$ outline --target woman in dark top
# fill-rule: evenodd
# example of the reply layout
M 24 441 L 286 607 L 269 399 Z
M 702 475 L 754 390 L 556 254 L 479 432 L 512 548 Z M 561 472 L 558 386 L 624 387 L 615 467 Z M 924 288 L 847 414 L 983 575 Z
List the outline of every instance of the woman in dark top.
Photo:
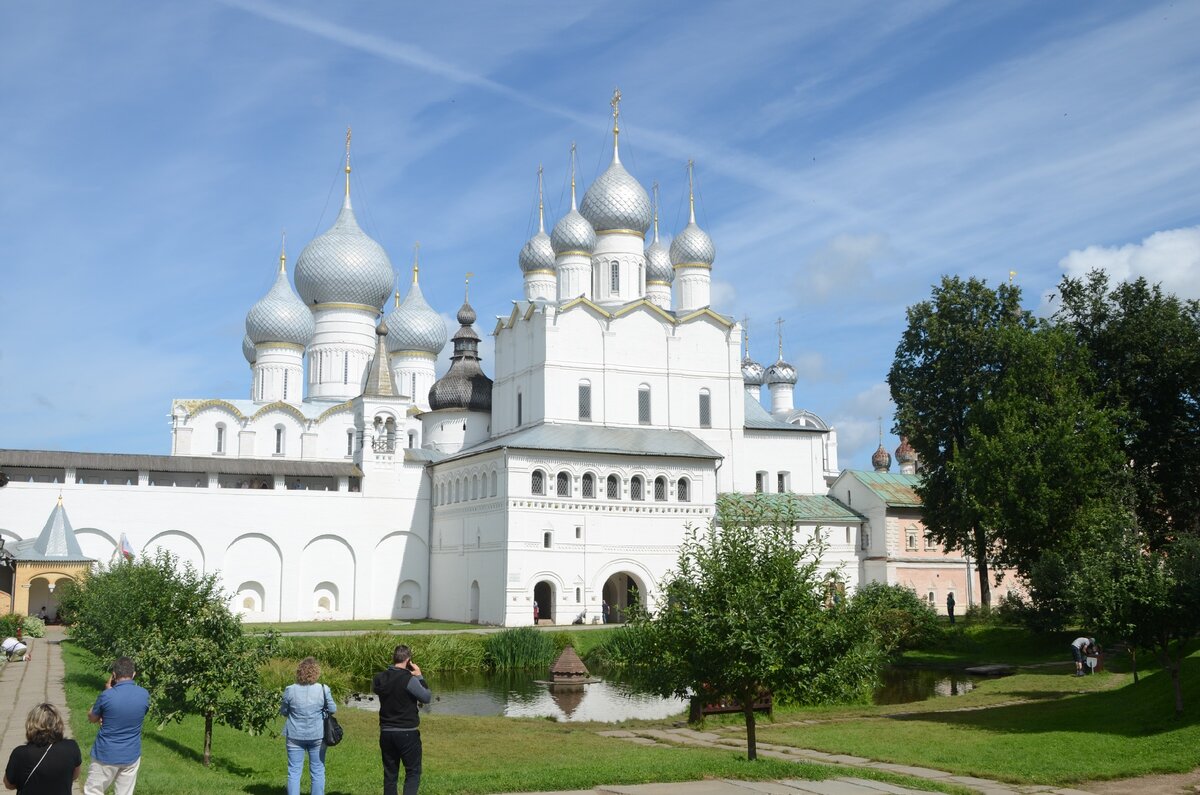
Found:
M 2 781 L 8 790 L 19 789 L 22 795 L 71 795 L 73 782 L 79 777 L 82 759 L 79 747 L 74 739 L 64 739 L 64 723 L 59 712 L 51 703 L 35 705 L 26 718 L 26 744 L 12 749 Z

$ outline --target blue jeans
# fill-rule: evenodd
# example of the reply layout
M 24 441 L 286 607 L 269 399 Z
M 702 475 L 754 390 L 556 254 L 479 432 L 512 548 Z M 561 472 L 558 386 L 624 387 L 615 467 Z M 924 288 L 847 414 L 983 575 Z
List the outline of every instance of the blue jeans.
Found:
M 307 750 L 308 756 L 312 795 L 324 795 L 325 785 L 325 757 L 326 749 L 322 739 L 304 740 L 287 739 L 286 744 L 288 767 L 287 795 L 299 795 L 304 756 Z

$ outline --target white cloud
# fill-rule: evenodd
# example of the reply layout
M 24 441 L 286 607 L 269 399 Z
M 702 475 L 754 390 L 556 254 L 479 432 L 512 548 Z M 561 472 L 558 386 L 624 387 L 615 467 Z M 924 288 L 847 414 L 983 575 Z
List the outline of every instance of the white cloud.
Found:
M 1067 276 L 1079 277 L 1097 269 L 1107 272 L 1112 283 L 1144 277 L 1151 283 L 1161 283 L 1165 290 L 1186 298 L 1200 298 L 1200 225 L 1157 232 L 1136 243 L 1112 247 L 1093 245 L 1083 249 L 1071 251 L 1059 263 Z
M 884 382 L 878 382 L 860 391 L 840 406 L 836 414 L 826 418 L 838 431 L 839 463 L 843 468 L 870 469 L 870 456 L 879 444 L 881 423 L 884 434 L 884 447 L 890 450 L 898 446 L 898 440 L 888 434 L 894 413 L 894 405 L 891 400 L 888 385 Z
M 809 257 L 802 269 L 797 281 L 798 291 L 813 298 L 818 302 L 823 302 L 836 292 L 841 293 L 861 290 L 865 284 L 875 280 L 874 264 L 892 254 L 885 235 L 877 234 L 856 235 L 839 234 Z

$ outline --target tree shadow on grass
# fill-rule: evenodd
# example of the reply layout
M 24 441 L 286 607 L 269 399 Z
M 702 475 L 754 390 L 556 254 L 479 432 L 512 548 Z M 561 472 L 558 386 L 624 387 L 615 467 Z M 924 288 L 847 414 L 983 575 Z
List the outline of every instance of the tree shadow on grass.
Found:
M 183 758 L 202 766 L 203 757 L 201 752 L 176 740 L 167 737 L 156 731 L 144 732 L 143 739 L 153 742 L 166 748 Z M 210 769 L 225 772 L 241 777 L 247 777 L 257 772 L 255 769 L 234 763 L 227 759 L 219 756 L 214 756 L 210 761 Z
M 1012 696 L 1027 699 L 1026 703 L 970 711 L 916 712 L 895 716 L 895 720 L 932 722 L 1004 733 L 1079 732 L 1083 726 L 1090 733 L 1134 737 L 1151 736 L 1175 731 L 1200 724 L 1200 657 L 1185 660 L 1183 675 L 1184 714 L 1177 718 L 1174 713 L 1174 695 L 1169 678 L 1160 670 L 1146 675 L 1137 685 L 1131 682 L 1119 688 L 1081 693 L 1054 691 L 1014 691 Z
M 285 795 L 286 791 L 286 785 L 262 784 L 252 784 L 241 791 L 250 795 Z M 327 784 L 325 792 L 328 795 L 356 795 L 349 791 L 329 788 Z

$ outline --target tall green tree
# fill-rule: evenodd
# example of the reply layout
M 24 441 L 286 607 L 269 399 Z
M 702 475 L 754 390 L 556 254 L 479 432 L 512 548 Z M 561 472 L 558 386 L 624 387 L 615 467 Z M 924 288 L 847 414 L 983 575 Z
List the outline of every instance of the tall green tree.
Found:
M 1131 475 L 1138 525 L 1152 547 L 1184 534 L 1200 534 L 1200 303 L 1175 297 L 1142 278 L 1112 286 L 1105 272 L 1094 271 L 1083 278 L 1063 278 L 1058 290 L 1061 306 L 1053 319 L 1072 333 L 1088 351 L 1105 405 L 1119 417 L 1122 449 Z
M 887 379 L 896 409 L 895 432 L 905 434 L 922 461 L 924 477 L 916 489 L 923 500 L 925 525 L 929 533 L 946 548 L 965 551 L 973 557 L 978 568 L 981 602 L 988 606 L 991 601 L 990 563 L 997 550 L 997 538 L 987 523 L 987 515 L 970 488 L 969 472 L 962 459 L 969 443 L 972 413 L 995 387 L 1002 373 L 1001 332 L 1006 329 L 1030 330 L 1035 322 L 1020 306 L 1020 289 L 1010 284 L 991 289 L 983 280 L 944 277 L 929 299 L 908 308 L 906 325 Z
M 724 495 L 718 498 L 716 521 L 701 530 L 689 528 L 679 552 L 677 566 L 661 583 L 665 599 L 658 612 L 635 614 L 632 630 L 638 641 L 634 655 L 647 683 L 662 694 L 682 697 L 733 696 L 741 702 L 747 733 L 747 758 L 756 759 L 754 703 L 765 689 L 782 703 L 826 703 L 861 696 L 877 678 L 884 654 L 869 629 L 841 605 L 826 605 L 827 582 L 819 562 L 825 546 L 820 531 L 805 539 L 797 540 L 798 504 L 790 495 Z
M 254 733 L 265 730 L 278 712 L 278 693 L 262 689 L 259 667 L 268 658 L 275 641 L 274 635 L 262 639 L 244 635 L 239 617 L 230 613 L 216 574 L 201 574 L 168 552 L 160 549 L 154 555 L 96 570 L 65 595 L 64 606 L 73 620 L 70 630 L 72 638 L 107 661 L 120 656 L 132 656 L 139 671 L 139 681 L 150 693 L 151 716 L 161 723 L 181 720 L 189 713 L 204 717 L 203 764 L 211 762 L 213 722 Z

